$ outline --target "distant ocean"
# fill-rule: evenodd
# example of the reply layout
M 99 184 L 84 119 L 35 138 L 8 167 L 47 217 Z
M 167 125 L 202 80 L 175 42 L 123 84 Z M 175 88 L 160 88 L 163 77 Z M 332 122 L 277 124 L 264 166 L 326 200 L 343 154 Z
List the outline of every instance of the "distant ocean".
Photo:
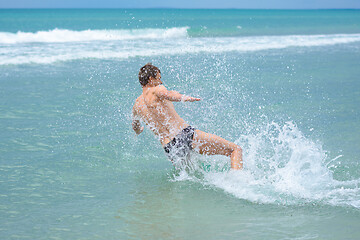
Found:
M 360 10 L 196 10 L 154 9 L 22 10 L 0 9 L 0 239 L 328 239 L 360 239 Z M 193 127 L 221 136 L 240 145 L 244 152 L 244 170 L 239 172 L 230 171 L 230 161 L 226 157 L 193 155 L 188 166 L 179 165 L 175 167 L 167 159 L 159 142 L 148 128 L 137 138 L 131 127 L 131 108 L 141 89 L 137 76 L 140 67 L 150 61 L 160 68 L 165 87 L 203 100 L 195 103 L 175 103 L 176 110 Z

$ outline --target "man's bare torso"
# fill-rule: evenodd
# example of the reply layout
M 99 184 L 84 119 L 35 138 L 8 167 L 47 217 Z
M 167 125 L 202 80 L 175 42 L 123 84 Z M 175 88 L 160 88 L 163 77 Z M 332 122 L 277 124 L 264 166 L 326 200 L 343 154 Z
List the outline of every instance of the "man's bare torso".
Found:
M 174 138 L 180 131 L 188 126 L 188 125 L 177 113 L 172 102 L 168 100 L 157 97 L 155 92 L 160 89 L 165 87 L 160 85 L 154 87 L 144 88 L 142 93 L 136 100 L 133 109 L 135 115 L 142 119 L 159 138 L 162 145 L 164 146 Z

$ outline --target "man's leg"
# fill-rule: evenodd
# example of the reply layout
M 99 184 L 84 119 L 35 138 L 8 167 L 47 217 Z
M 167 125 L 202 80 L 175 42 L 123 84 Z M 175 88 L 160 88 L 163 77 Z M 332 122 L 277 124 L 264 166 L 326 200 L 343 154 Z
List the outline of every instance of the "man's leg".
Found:
M 195 132 L 193 141 L 192 145 L 193 149 L 197 151 L 201 154 L 210 155 L 221 155 L 230 156 L 231 162 L 231 169 L 242 169 L 243 167 L 242 154 L 242 150 L 239 146 L 220 137 L 213 134 L 210 134 L 196 129 Z

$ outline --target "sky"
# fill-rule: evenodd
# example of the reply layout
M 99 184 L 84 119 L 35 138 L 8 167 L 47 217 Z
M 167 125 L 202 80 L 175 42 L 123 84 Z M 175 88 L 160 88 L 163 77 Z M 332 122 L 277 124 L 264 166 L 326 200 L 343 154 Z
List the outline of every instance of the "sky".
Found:
M 360 9 L 360 0 L 0 0 L 0 8 L 228 8 L 251 9 L 340 9 Z

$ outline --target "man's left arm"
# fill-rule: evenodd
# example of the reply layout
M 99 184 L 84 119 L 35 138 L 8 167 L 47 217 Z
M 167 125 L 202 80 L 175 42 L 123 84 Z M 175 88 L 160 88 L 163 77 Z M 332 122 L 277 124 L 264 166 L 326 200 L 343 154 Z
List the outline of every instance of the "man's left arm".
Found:
M 165 99 L 174 102 L 181 102 L 179 101 L 186 102 L 190 102 L 199 101 L 202 99 L 198 98 L 192 97 L 181 94 L 179 92 L 175 91 L 169 91 L 162 85 L 155 88 L 155 95 L 160 99 Z

